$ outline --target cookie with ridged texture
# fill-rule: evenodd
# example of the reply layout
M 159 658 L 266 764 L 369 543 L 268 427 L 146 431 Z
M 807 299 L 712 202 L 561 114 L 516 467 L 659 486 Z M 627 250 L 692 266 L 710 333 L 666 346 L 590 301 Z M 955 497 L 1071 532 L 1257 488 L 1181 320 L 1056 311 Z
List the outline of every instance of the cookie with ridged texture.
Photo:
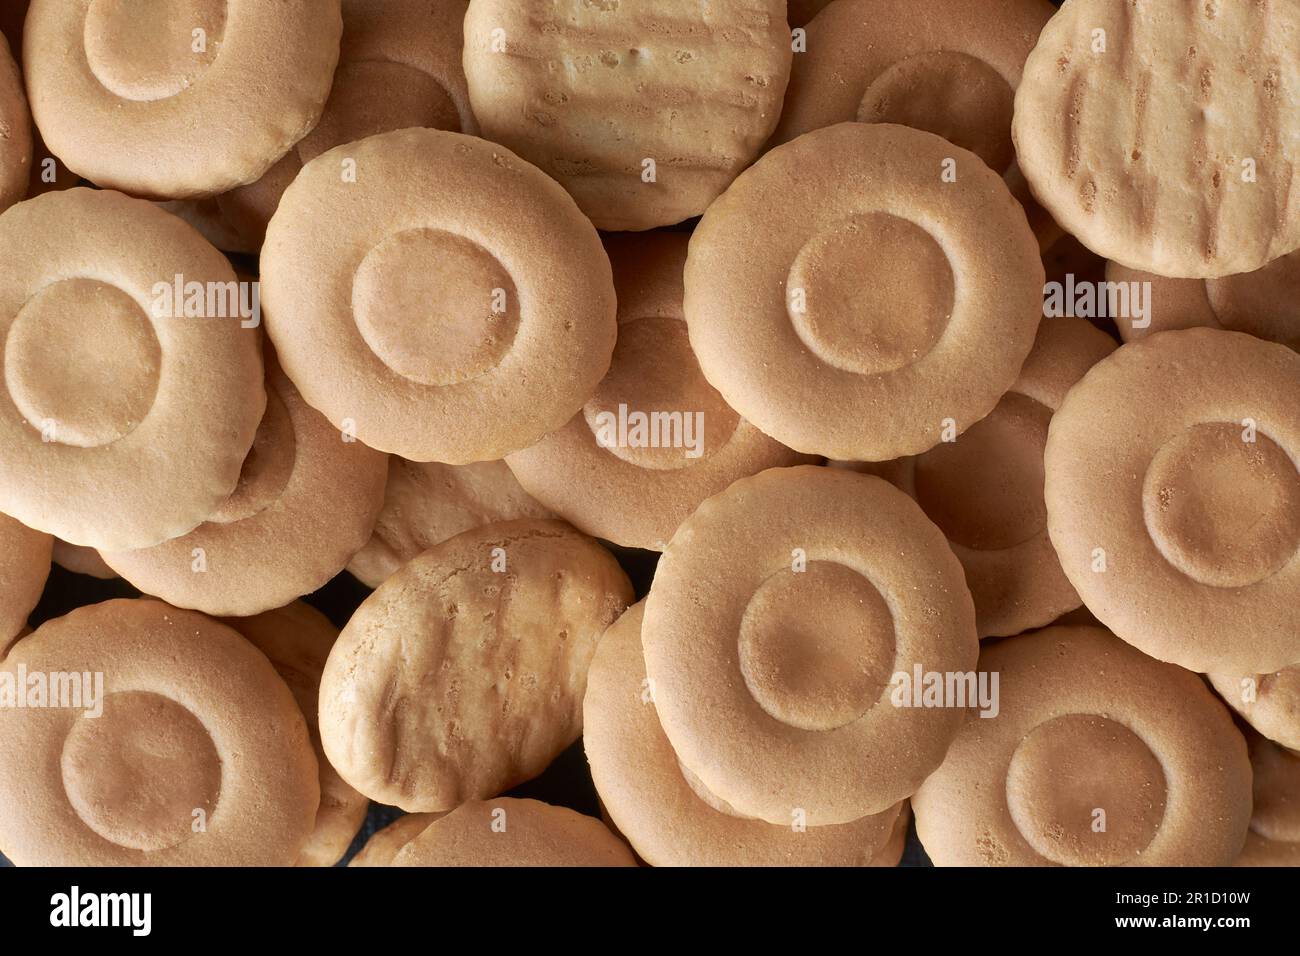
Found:
M 907 495 L 874 477 L 837 469 L 802 466 L 768 471 L 738 481 L 706 502 L 681 525 L 661 557 L 646 605 L 642 629 L 646 666 L 662 728 L 684 767 L 739 813 L 788 827 L 797 812 L 809 827 L 844 823 L 887 810 L 909 795 L 940 762 L 962 718 L 958 710 L 895 706 L 894 675 L 921 667 L 942 672 L 971 670 L 978 655 L 974 608 L 959 564 L 940 531 Z
M 698 216 L 759 153 L 777 123 L 791 67 L 791 41 L 781 0 L 670 0 L 589 3 L 579 0 L 473 0 L 465 21 L 464 66 L 474 112 L 486 137 L 499 142 L 535 164 L 570 191 L 585 214 L 602 230 L 642 230 Z
M 808 461 L 740 418 L 705 379 L 692 352 L 682 309 L 682 272 L 686 260 L 688 236 L 675 233 L 615 235 L 606 239 L 618 302 L 619 331 L 610 370 L 582 410 L 562 428 L 505 459 L 521 483 L 534 497 L 586 532 L 623 546 L 662 550 L 678 525 L 706 498 L 725 489 L 733 480 L 767 469 Z
M 579 736 L 587 671 L 598 638 L 632 600 L 631 584 L 613 557 L 597 543 L 558 521 L 524 520 L 487 525 L 458 535 L 411 561 L 386 581 L 357 609 L 332 650 L 321 684 L 321 733 L 327 756 L 347 782 L 372 799 L 413 812 L 448 810 L 466 801 L 493 796 L 534 777 Z
M 1106 264 L 1107 281 L 1118 283 L 1149 283 L 1149 313 L 1141 318 L 1119 316 L 1115 322 L 1124 341 L 1131 341 L 1159 331 L 1204 327 L 1242 332 L 1285 345 L 1300 352 L 1300 249 L 1278 258 L 1255 272 L 1203 280 L 1168 278 L 1133 270 L 1113 262 Z
M 1253 812 L 1244 850 L 1235 862 L 1234 866 L 1300 867 L 1300 753 L 1288 750 L 1256 735 L 1249 735 L 1248 740 L 1253 772 Z
M 1172 277 L 1209 278 L 1253 271 L 1300 246 L 1300 189 L 1294 185 L 1300 160 L 1300 59 L 1294 52 L 1300 29 L 1300 6 L 1293 3 L 1190 2 L 1186 0 L 1069 0 L 1048 24 L 1027 61 L 1016 98 L 1013 134 L 1019 162 L 1036 198 L 1064 228 L 1102 256 L 1135 269 Z
M 6 646 L 8 641 L 22 629 L 29 615 L 40 599 L 50 568 L 53 540 L 49 535 L 32 529 L 5 514 L 0 514 L 0 647 Z
M 446 815 L 442 813 L 418 813 L 403 815 L 372 835 L 363 847 L 348 864 L 349 867 L 382 867 L 391 866 L 396 855 L 434 821 Z
M 324 757 L 320 744 L 318 725 L 318 695 L 320 678 L 331 647 L 337 637 L 337 631 L 323 614 L 300 600 L 286 606 L 251 617 L 226 619 L 223 623 L 233 628 L 264 653 L 291 691 L 306 721 L 319 770 L 320 802 L 312 832 L 296 861 L 298 866 L 331 867 L 343 857 L 366 816 L 370 801 L 345 783 Z
M 153 600 L 115 600 L 79 609 L 47 623 L 15 645 L 0 667 L 0 674 L 55 674 L 103 676 L 93 707 L 73 696 L 59 701 L 75 706 L 0 709 L 0 848 L 15 864 L 43 866 L 292 865 L 312 831 L 320 797 L 316 764 L 304 719 L 287 686 L 263 654 L 232 629 L 194 612 L 175 609 Z M 101 706 L 98 718 L 86 714 Z
M 33 142 L 30 117 L 21 74 L 4 38 L 0 36 L 0 212 L 23 198 L 27 193 L 33 155 Z
M 255 180 L 316 125 L 331 87 L 342 29 L 339 0 L 186 0 L 165 4 L 139 4 L 124 0 L 33 0 L 25 25 L 23 64 L 32 113 L 46 144 L 69 168 L 100 186 L 154 199 L 179 199 L 209 196 Z
M 343 33 L 338 64 L 330 93 L 318 124 L 257 181 L 222 194 L 214 200 L 224 219 L 254 251 L 261 246 L 267 225 L 285 189 L 305 164 L 330 148 L 390 130 L 421 127 L 476 133 L 477 129 L 470 106 L 461 62 L 462 28 L 468 0 L 342 0 Z
M 1044 268 L 1023 210 L 999 176 L 975 156 L 930 133 L 890 124 L 843 123 L 806 134 L 764 155 L 711 206 L 692 235 L 685 273 L 685 312 L 691 344 L 706 378 L 736 412 L 773 438 L 798 451 L 840 459 L 883 460 L 928 450 L 952 427 L 959 433 L 987 414 L 1014 382 L 1030 349 L 1041 314 Z
M 325 585 L 369 539 L 382 504 L 387 473 L 387 456 L 349 438 L 304 402 L 268 351 L 267 359 L 267 408 L 234 492 L 193 531 L 145 550 L 101 550 L 102 560 L 137 588 L 174 604 L 216 615 L 249 616 L 280 607 Z
M 595 230 L 560 186 L 501 146 L 457 133 L 413 128 L 381 134 L 327 152 L 309 162 L 285 193 L 268 230 L 260 263 L 265 323 L 282 365 L 307 402 L 372 447 L 413 460 L 458 464 L 499 459 L 563 425 L 586 401 L 608 369 L 616 335 L 615 300 L 609 263 Z
M 228 261 L 184 222 L 146 202 L 112 192 L 79 188 L 42 195 L 0 213 L 0 337 L 4 338 L 6 401 L 0 404 L 0 440 L 8 450 L 0 461 L 0 510 L 74 544 L 106 549 L 148 547 L 193 530 L 232 493 L 266 405 L 259 333 L 242 327 L 240 317 L 188 316 L 170 293 L 177 276 L 209 290 L 205 302 L 236 288 L 236 277 Z
M 1251 816 L 1251 769 L 1245 742 L 1227 711 L 1195 674 L 1145 656 L 1099 627 L 1055 627 L 984 646 L 979 671 L 999 674 L 999 712 L 988 720 L 971 711 L 941 766 L 912 798 L 918 836 L 934 864 L 941 866 L 1225 866 L 1241 851 Z
M 391 865 L 409 867 L 601 867 L 637 865 L 629 849 L 598 820 L 565 808 L 530 799 L 502 798 L 484 802 L 468 802 L 430 825 L 395 855 Z
M 1267 673 L 1300 661 L 1300 387 L 1300 353 L 1241 333 L 1204 329 L 1163 332 L 1123 346 L 1096 365 L 1069 393 L 1051 421 L 1044 459 L 1048 531 L 1064 571 L 1089 609 L 1113 632 L 1151 656 L 1203 672 Z
M 1242 674 L 1227 672 L 1213 672 L 1206 675 L 1217 693 L 1248 723 L 1263 736 L 1291 750 L 1300 751 L 1300 664 L 1265 674 Z
M 350 561 L 346 570 L 367 586 L 375 588 L 411 559 L 459 533 L 490 523 L 528 518 L 551 518 L 555 515 L 527 494 L 503 460 L 455 466 L 433 462 L 421 464 L 390 455 L 384 503 L 369 541 Z
M 633 846 L 639 857 L 652 865 L 752 866 L 779 865 L 866 866 L 889 846 L 902 809 L 901 805 L 842 825 L 800 828 L 796 818 L 781 826 L 738 815 L 681 766 L 659 722 L 646 674 L 640 634 L 644 608 L 643 602 L 629 609 L 602 637 L 591 666 L 584 706 L 584 745 L 594 781 L 603 806 L 620 834 Z

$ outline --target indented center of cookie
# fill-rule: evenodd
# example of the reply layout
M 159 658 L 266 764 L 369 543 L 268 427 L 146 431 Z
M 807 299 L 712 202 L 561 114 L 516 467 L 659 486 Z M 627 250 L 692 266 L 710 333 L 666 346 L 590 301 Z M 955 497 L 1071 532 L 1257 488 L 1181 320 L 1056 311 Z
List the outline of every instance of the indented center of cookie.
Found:
M 689 346 L 687 326 L 682 320 L 664 317 L 648 317 L 621 323 L 610 369 L 583 413 L 599 444 L 622 459 L 645 469 L 681 469 L 713 454 L 733 436 L 740 418 L 706 381 Z
M 471 240 L 443 230 L 418 228 L 392 234 L 368 252 L 354 278 L 352 301 L 355 322 L 370 349 L 397 374 L 424 385 L 446 386 L 472 379 L 497 367 L 513 345 L 520 315 L 517 289 L 505 267 L 487 250 Z
M 4 355 L 6 385 L 17 408 L 45 441 L 92 448 L 111 443 L 132 432 L 154 406 L 163 354 L 151 321 L 141 304 L 121 289 L 94 279 L 78 278 L 55 282 L 36 293 L 23 305 L 8 332 Z
M 1104 717 L 1086 714 L 1069 714 L 1042 723 L 1025 736 L 1012 757 L 1006 781 L 1008 807 L 1013 820 L 1028 843 L 1045 858 L 1061 865 L 1115 866 L 1132 860 L 1145 850 L 1157 834 L 1165 813 L 1167 785 L 1159 759 L 1136 734 L 1121 724 Z
M 133 849 L 157 852 L 192 838 L 201 839 L 221 792 L 222 764 L 207 729 L 191 711 L 175 701 L 155 693 L 134 691 L 107 695 L 99 718 L 82 717 L 73 725 L 65 741 L 61 759 L 63 784 L 72 806 L 88 827 L 108 841 Z
M 881 698 L 895 666 L 896 648 L 892 614 L 883 596 L 868 579 L 847 566 L 829 561 L 809 561 L 803 571 L 782 570 L 766 578 L 754 593 L 742 616 L 739 638 L 739 666 L 750 693 L 765 712 L 783 723 L 807 730 L 831 730 L 856 720 Z
M 227 0 L 168 0 L 164 2 L 143 2 L 139 0 L 91 0 L 85 19 L 83 41 L 88 64 L 99 82 L 108 90 L 127 100 L 152 101 L 175 96 L 191 86 L 216 58 L 220 50 L 227 17 Z
M 948 325 L 954 304 L 954 279 L 946 253 L 929 233 L 912 222 L 887 213 L 871 213 L 850 217 L 809 239 L 794 260 L 787 279 L 786 304 L 788 314 L 802 342 L 822 360 L 842 370 L 864 374 L 886 373 L 914 363 L 930 351 Z
M 1008 392 L 991 413 L 951 442 L 941 443 L 916 459 L 915 476 L 917 498 L 925 511 L 951 541 L 976 550 L 1008 549 L 1043 532 L 1046 527 L 1043 455 L 1051 413 L 1044 405 L 1020 393 Z
M 1192 579 L 1211 586 L 1244 587 L 1266 578 L 1291 560 L 1300 544 L 1300 473 L 1287 453 L 1258 429 L 1264 426 L 1223 422 L 1198 424 L 1169 439 L 1152 458 L 1143 483 L 1143 505 L 1146 527 L 1155 544 L 1170 563 Z
M 1015 159 L 1011 133 L 1014 93 L 1006 79 L 988 63 L 966 54 L 949 51 L 928 51 L 899 60 L 878 76 L 863 94 L 857 117 L 859 122 L 896 124 L 932 132 L 979 156 L 990 168 L 1003 173 Z
M 296 441 L 292 421 L 283 401 L 273 387 L 267 390 L 267 406 L 252 446 L 245 459 L 236 489 L 207 521 L 218 523 L 233 523 L 256 515 L 278 500 L 293 472 L 296 455 Z

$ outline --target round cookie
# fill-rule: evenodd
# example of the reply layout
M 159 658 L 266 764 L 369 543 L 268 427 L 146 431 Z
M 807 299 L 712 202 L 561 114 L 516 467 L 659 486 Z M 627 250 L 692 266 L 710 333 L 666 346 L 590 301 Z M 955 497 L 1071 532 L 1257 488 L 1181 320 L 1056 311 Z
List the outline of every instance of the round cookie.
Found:
M 531 800 L 502 797 L 488 802 L 468 802 L 428 826 L 394 856 L 391 865 L 409 867 L 587 867 L 636 866 L 630 850 L 599 821 L 569 809 Z
M 40 599 L 50 568 L 53 539 L 48 535 L 32 529 L 4 514 L 0 514 L 0 649 L 25 626 L 28 616 Z
M 902 809 L 899 805 L 842 825 L 796 828 L 795 821 L 777 825 L 738 815 L 712 794 L 697 792 L 701 784 L 683 769 L 656 716 L 653 693 L 647 680 L 641 639 L 644 602 L 631 607 L 602 637 L 591 665 L 583 711 L 584 743 L 592 775 L 603 806 L 617 830 L 643 860 L 655 866 L 866 866 L 889 847 Z
M 153 199 L 182 199 L 213 195 L 256 179 L 316 125 L 331 87 L 342 27 L 339 0 L 178 0 L 163 7 L 122 0 L 33 0 L 25 25 L 23 62 L 32 114 L 49 149 L 76 172 L 98 185 Z
M 1047 515 L 1043 497 L 1043 451 L 1051 418 L 1071 386 L 1095 364 L 1116 349 L 1115 341 L 1082 318 L 1046 318 L 1040 325 L 1034 346 L 1016 382 L 991 413 L 954 441 L 941 443 L 922 455 L 898 461 L 895 475 L 881 474 L 917 500 L 929 518 L 943 530 L 954 553 L 962 563 L 976 609 L 978 631 L 981 637 L 1012 635 L 1046 625 L 1080 605 L 1080 599 L 1061 569 L 1047 531 Z
M 1215 672 L 1206 675 L 1217 693 L 1247 722 L 1263 736 L 1291 750 L 1300 751 L 1300 664 L 1273 673 L 1243 675 L 1235 673 Z
M 679 232 L 611 236 L 606 239 L 617 294 L 619 331 L 610 370 L 581 411 L 560 429 L 527 448 L 507 456 L 506 461 L 527 492 L 584 531 L 622 546 L 662 550 L 678 525 L 703 501 L 740 477 L 806 460 L 742 420 L 706 381 L 692 352 L 682 309 L 682 273 L 687 255 L 688 236 Z
M 370 446 L 413 460 L 459 464 L 501 458 L 563 425 L 581 407 L 609 367 L 616 333 L 614 292 L 608 261 L 595 231 L 563 190 L 534 167 L 488 141 L 442 130 L 411 129 L 382 134 L 331 150 L 308 163 L 285 194 L 267 232 L 261 260 L 262 299 L 268 332 L 286 371 L 309 403 Z
M 970 714 L 942 764 L 911 799 L 919 839 L 937 866 L 1225 866 L 1241 851 L 1250 817 L 1251 771 L 1245 744 L 1227 712 L 1195 675 L 1145 656 L 1099 627 L 1055 627 L 985 646 L 980 671 L 999 674 L 1000 712 L 991 720 Z
M 286 606 L 251 617 L 226 619 L 223 623 L 235 629 L 265 654 L 291 691 L 306 721 L 319 770 L 320 804 L 315 820 L 315 827 L 297 859 L 297 866 L 329 867 L 337 863 L 345 854 L 367 815 L 369 801 L 345 783 L 325 758 L 320 743 L 318 724 L 318 693 L 321 674 L 338 632 L 325 616 L 300 600 Z
M 1045 453 L 1045 493 L 1050 537 L 1066 574 L 1089 609 L 1117 635 L 1151 656 L 1203 672 L 1267 673 L 1300 661 L 1300 390 L 1300 354 L 1238 332 L 1192 329 L 1161 333 L 1125 345 L 1095 366 L 1070 392 L 1051 422 Z
M 223 194 L 215 200 L 223 217 L 255 251 L 261 245 L 268 224 L 286 188 L 307 162 L 329 149 L 382 132 L 413 127 L 444 129 L 473 134 L 478 131 L 470 107 L 461 60 L 463 23 L 468 0 L 342 0 L 343 33 L 339 59 L 329 97 L 318 124 L 257 181 Z
M 320 727 L 326 756 L 347 782 L 374 800 L 412 812 L 446 811 L 464 802 L 493 796 L 536 776 L 580 734 L 586 674 L 598 638 L 632 600 L 631 584 L 613 557 L 593 541 L 559 521 L 524 520 L 491 524 L 462 533 L 412 560 L 380 586 L 356 611 L 330 654 L 321 683 Z
M 0 709 L 0 849 L 19 866 L 209 866 L 288 865 L 294 862 L 312 830 L 320 797 L 316 764 L 304 719 L 287 687 L 264 656 L 233 630 L 194 612 L 175 609 L 153 600 L 115 600 L 79 609 L 46 624 L 16 644 L 0 667 L 0 693 L 6 682 L 39 674 L 88 695 L 60 696 L 61 706 Z
M 1015 103 L 1013 135 L 1020 164 L 1036 198 L 1064 228 L 1102 256 L 1133 268 L 1166 276 L 1208 278 L 1252 271 L 1300 246 L 1300 191 L 1291 187 L 1300 161 L 1300 112 L 1294 108 L 1294 92 L 1300 85 L 1300 61 L 1291 45 L 1300 29 L 1300 6 L 1292 3 L 1193 3 L 1186 0 L 1071 0 L 1051 19 L 1027 61 Z
M 5 399 L 0 405 L 0 510 L 71 543 L 103 549 L 148 547 L 190 531 L 232 493 L 264 409 L 263 371 L 257 330 L 241 328 L 239 318 L 188 317 L 170 293 L 177 276 L 213 291 L 233 289 L 236 278 L 228 261 L 186 224 L 149 203 L 112 192 L 78 188 L 35 197 L 0 214 L 0 340 L 4 340 Z
M 110 580 L 118 577 L 117 573 L 106 564 L 95 549 L 70 544 L 54 538 L 52 561 L 69 571 L 103 580 Z
M 490 523 L 528 518 L 551 518 L 556 517 L 526 493 L 503 460 L 455 466 L 438 463 L 412 462 L 390 455 L 384 503 L 369 542 L 350 560 L 346 570 L 363 583 L 374 589 L 415 556 L 464 531 Z
M 1244 850 L 1235 862 L 1234 866 L 1300 866 L 1300 753 L 1292 752 L 1253 734 L 1247 737 L 1253 771 L 1253 812 Z
M 945 430 L 963 431 L 990 411 L 1014 381 L 1030 349 L 1041 314 L 1044 268 L 1023 211 L 1000 178 L 975 156 L 929 133 L 889 124 L 842 123 L 807 134 L 766 154 L 711 206 L 692 236 L 685 274 L 685 312 L 692 346 L 707 380 L 736 412 L 775 439 L 798 451 L 839 459 L 882 460 L 923 452 L 939 442 Z M 956 182 L 943 182 L 945 170 L 956 172 Z
M 391 866 L 397 853 L 427 828 L 431 823 L 445 815 L 441 813 L 404 814 L 385 827 L 372 835 L 364 846 L 348 864 L 349 867 L 384 867 Z
M 645 609 L 641 638 L 659 719 L 682 765 L 696 775 L 707 790 L 743 814 L 788 827 L 796 816 L 810 826 L 841 824 L 889 809 L 910 794 L 940 761 L 963 716 L 960 710 L 896 704 L 896 685 L 918 668 L 941 673 L 970 671 L 978 655 L 974 610 L 960 565 L 941 534 L 910 498 L 880 479 L 837 469 L 802 466 L 770 470 L 740 481 L 707 501 L 681 525 L 661 557 Z
M 1300 249 L 1273 261 L 1255 272 L 1205 280 L 1165 278 L 1131 269 L 1112 262 L 1106 265 L 1106 279 L 1111 282 L 1150 283 L 1150 309 L 1146 325 L 1137 328 L 1132 317 L 1116 319 L 1119 332 L 1124 341 L 1131 341 L 1159 331 L 1204 327 L 1238 331 L 1283 344 L 1300 352 Z
M 266 411 L 234 492 L 193 531 L 150 548 L 125 551 L 101 550 L 102 560 L 133 585 L 174 605 L 226 616 L 248 616 L 282 606 L 328 583 L 369 538 L 382 505 L 387 471 L 386 457 L 341 433 L 303 401 L 268 351 Z
M 4 37 L 0 36 L 0 213 L 22 199 L 27 191 L 33 154 L 31 123 L 21 75 Z
M 464 67 L 474 112 L 487 138 L 505 145 L 564 185 L 597 228 L 608 231 L 641 230 L 679 222 L 700 214 L 761 151 L 780 115 L 791 65 L 792 45 L 782 0 L 657 0 L 656 4 L 539 0 L 474 0 L 465 19 Z

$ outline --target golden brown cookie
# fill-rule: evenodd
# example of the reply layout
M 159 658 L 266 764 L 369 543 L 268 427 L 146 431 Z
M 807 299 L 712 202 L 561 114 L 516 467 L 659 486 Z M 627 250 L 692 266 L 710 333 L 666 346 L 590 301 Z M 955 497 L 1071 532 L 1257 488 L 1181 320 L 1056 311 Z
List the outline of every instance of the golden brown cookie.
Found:
M 234 317 L 207 314 L 207 301 L 224 301 L 237 280 L 227 260 L 186 224 L 149 203 L 112 192 L 79 188 L 35 197 L 0 214 L 0 321 L 7 400 L 0 404 L 0 510 L 71 543 L 105 549 L 147 547 L 190 531 L 232 493 L 266 402 L 258 333 Z M 177 279 L 201 289 L 202 316 L 185 315 L 184 304 L 170 293 Z
M 356 611 L 332 651 L 321 684 L 321 733 L 326 755 L 345 780 L 372 799 L 413 812 L 448 810 L 464 802 L 493 796 L 540 774 L 580 734 L 586 674 L 598 638 L 632 600 L 631 584 L 613 557 L 593 541 L 559 521 L 524 520 L 492 524 L 460 534 L 412 560 L 381 585 Z
M 75 545 L 56 539 L 54 540 L 52 561 L 68 571 L 104 580 L 110 580 L 118 577 L 117 573 L 106 564 L 95 549 Z
M 0 692 L 20 674 L 59 689 L 38 706 L 0 708 L 0 848 L 15 864 L 43 866 L 289 865 L 294 862 L 312 831 L 320 795 L 316 764 L 304 719 L 288 688 L 264 656 L 233 630 L 195 612 L 174 609 L 154 600 L 115 600 L 79 609 L 47 623 L 15 645 L 0 667 Z
M 193 531 L 150 548 L 126 551 L 100 550 L 104 561 L 131 584 L 176 606 L 198 609 L 213 615 L 248 616 L 282 606 L 319 588 L 336 575 L 368 540 L 382 504 L 387 470 L 386 456 L 343 434 L 304 402 L 269 352 L 267 356 L 267 408 L 234 492 Z
M 1013 132 L 1019 163 L 1037 199 L 1066 230 L 1102 256 L 1136 269 L 1167 276 L 1208 278 L 1252 271 L 1300 246 L 1300 189 L 1292 188 L 1300 158 L 1300 115 L 1291 99 L 1300 83 L 1300 61 L 1292 44 L 1300 26 L 1300 5 L 1292 3 L 1191 2 L 1187 0 L 1070 0 L 1049 22 L 1028 59 L 1016 97 Z
M 738 815 L 712 794 L 698 789 L 703 785 L 682 767 L 660 725 L 646 674 L 640 634 L 645 602 L 631 607 L 602 637 L 591 666 L 584 704 L 584 745 L 600 800 L 619 832 L 648 864 L 664 866 L 762 866 L 766 865 L 865 866 L 890 847 L 902 805 L 845 824 L 810 828 L 793 822 L 777 825 Z
M 1235 862 L 1234 866 L 1300 866 L 1300 754 L 1283 748 L 1252 733 L 1248 738 L 1253 774 L 1253 812 L 1244 850 Z
M 1031 347 L 1041 313 L 1044 273 L 1037 246 L 1021 208 L 1000 178 L 975 156 L 929 133 L 896 125 L 844 123 L 807 134 L 768 153 L 711 206 L 692 236 L 685 274 L 685 311 L 692 346 L 706 378 L 735 411 L 767 434 L 796 450 L 838 459 L 881 460 L 919 453 L 938 443 L 946 430 L 960 433 L 989 412 L 1014 381 Z
M 810 826 L 841 824 L 887 810 L 909 795 L 939 762 L 960 724 L 960 710 L 896 704 L 899 675 L 971 671 L 978 655 L 974 610 L 959 563 L 939 530 L 906 495 L 879 479 L 838 469 L 805 466 L 770 470 L 740 481 L 706 502 L 680 526 L 659 562 L 644 614 L 642 639 L 658 717 L 682 764 L 711 792 L 742 814 L 789 827 L 796 819 Z
M 369 542 L 351 560 L 346 569 L 367 586 L 375 588 L 415 556 L 462 532 L 488 523 L 526 518 L 553 518 L 553 514 L 528 495 L 502 460 L 456 466 L 437 463 L 420 463 L 390 456 L 384 504 Z
M 1217 693 L 1246 721 L 1263 736 L 1289 749 L 1300 751 L 1300 664 L 1273 673 L 1248 675 L 1226 672 L 1214 672 L 1206 675 Z
M 636 866 L 630 850 L 599 821 L 564 807 L 553 806 L 531 799 L 501 798 L 485 802 L 468 802 L 428 826 L 394 856 L 391 866 L 417 867 L 587 867 Z
M 980 671 L 999 674 L 1000 712 L 992 720 L 970 713 L 941 766 L 911 799 L 918 835 L 932 861 L 938 866 L 1196 866 L 1228 866 L 1241 850 L 1250 817 L 1251 770 L 1245 743 L 1227 712 L 1193 673 L 1148 658 L 1099 627 L 1055 627 L 984 646 Z
M 541 0 L 474 0 L 465 19 L 464 66 L 474 112 L 487 138 L 499 142 L 536 165 L 567 188 L 585 214 L 602 230 L 642 230 L 698 216 L 757 155 L 777 124 L 790 71 L 792 45 L 781 0 L 656 0 L 655 4 Z
M 412 129 L 382 134 L 332 150 L 309 162 L 285 194 L 268 230 L 261 260 L 264 319 L 283 366 L 309 403 L 370 446 L 414 460 L 459 464 L 500 458 L 564 424 L 581 407 L 607 370 L 616 334 L 614 294 L 608 261 L 595 231 L 560 186 L 502 147 L 458 133 Z
M 1192 329 L 1161 333 L 1125 345 L 1095 366 L 1070 392 L 1051 422 L 1045 453 L 1045 493 L 1050 537 L 1066 574 L 1089 609 L 1117 635 L 1151 656 L 1198 671 L 1267 673 L 1300 661 L 1300 391 L 1300 353 L 1236 332 Z
M 26 196 L 31 170 L 33 147 L 30 118 L 21 74 L 4 37 L 0 36 L 0 213 Z
M 770 468 L 807 461 L 740 418 L 705 379 L 692 352 L 682 308 L 682 274 L 687 254 L 688 236 L 679 232 L 611 236 L 606 239 L 618 302 L 619 333 L 610 369 L 584 408 L 563 427 L 530 447 L 507 456 L 506 461 L 528 493 L 586 532 L 623 546 L 662 550 L 678 525 L 706 498 L 721 491 L 738 478 Z
M 23 62 L 32 113 L 48 147 L 73 170 L 99 185 L 154 199 L 206 197 L 256 179 L 318 123 L 338 57 L 341 22 L 339 0 L 176 0 L 164 5 L 112 0 L 33 0 L 25 25 Z
M 321 674 L 338 632 L 324 615 L 300 600 L 286 606 L 251 617 L 226 619 L 223 623 L 235 629 L 266 655 L 292 693 L 305 719 L 319 768 L 320 802 L 315 821 L 315 828 L 298 857 L 297 866 L 333 867 L 346 852 L 367 814 L 369 801 L 345 783 L 325 758 L 321 749 L 318 725 L 318 693 Z
M 348 863 L 348 867 L 382 867 L 391 866 L 397 853 L 427 828 L 431 823 L 445 815 L 444 813 L 404 814 L 385 827 L 373 834 L 354 858 Z
M 29 615 L 40 599 L 50 568 L 53 539 L 48 535 L 32 529 L 5 514 L 0 514 L 0 648 L 7 646 L 9 641 L 23 628 Z
M 880 475 L 915 498 L 931 520 L 940 526 L 963 567 L 976 609 L 980 637 L 1011 635 L 1048 624 L 1080 604 L 1080 599 L 1062 570 L 1049 537 L 1043 493 L 1043 452 L 1051 419 L 1071 386 L 1094 364 L 1116 349 L 1116 342 L 1082 318 L 1047 318 L 1040 324 L 1035 344 L 1016 382 L 991 413 L 951 442 L 942 442 L 920 456 L 897 461 L 895 475 Z
M 1159 331 L 1204 327 L 1238 331 L 1283 344 L 1300 352 L 1300 249 L 1273 261 L 1255 272 L 1209 279 L 1170 279 L 1134 270 L 1112 262 L 1107 264 L 1106 279 L 1118 283 L 1150 283 L 1150 313 L 1142 317 L 1119 317 L 1116 322 L 1122 339 L 1131 341 Z

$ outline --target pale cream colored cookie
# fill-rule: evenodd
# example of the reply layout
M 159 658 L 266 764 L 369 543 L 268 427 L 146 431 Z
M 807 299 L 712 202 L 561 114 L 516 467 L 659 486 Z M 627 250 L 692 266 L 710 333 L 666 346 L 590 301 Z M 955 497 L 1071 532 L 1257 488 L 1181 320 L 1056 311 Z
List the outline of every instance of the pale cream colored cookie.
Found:
M 362 849 L 349 863 L 348 867 L 382 867 L 391 866 L 397 853 L 427 828 L 431 823 L 445 815 L 444 813 L 403 814 L 387 826 L 373 834 Z
M 1300 867 L 1300 753 L 1288 750 L 1256 735 L 1251 735 L 1248 740 L 1253 772 L 1253 812 L 1244 850 L 1235 862 L 1234 866 Z
M 0 513 L 0 647 L 4 647 L 24 626 L 29 615 L 39 600 L 49 573 L 53 540 L 49 535 L 34 530 L 6 515 Z
M 1228 672 L 1214 672 L 1206 675 L 1216 691 L 1238 714 L 1263 736 L 1291 750 L 1300 751 L 1300 664 L 1265 674 L 1240 674 Z
M 33 155 L 33 144 L 31 132 L 31 120 L 23 87 L 22 76 L 4 37 L 0 37 L 0 213 L 26 196 Z

